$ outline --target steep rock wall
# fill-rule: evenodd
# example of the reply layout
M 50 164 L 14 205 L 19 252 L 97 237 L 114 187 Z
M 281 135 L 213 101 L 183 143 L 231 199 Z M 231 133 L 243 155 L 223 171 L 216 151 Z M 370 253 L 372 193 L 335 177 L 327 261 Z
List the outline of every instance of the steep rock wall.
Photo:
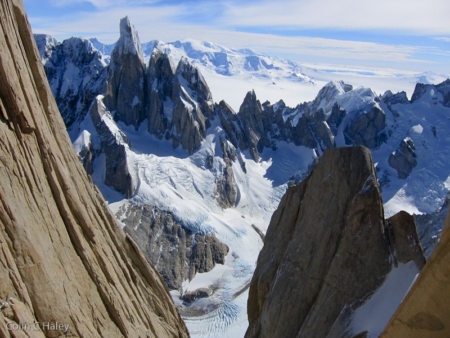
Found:
M 101 195 L 91 182 L 75 154 L 67 136 L 62 119 L 48 85 L 21 0 L 3 0 L 0 4 L 0 228 L 0 337 L 25 336 L 18 325 L 39 322 L 40 326 L 22 326 L 29 336 L 40 337 L 72 336 L 93 337 L 188 337 L 188 332 L 175 307 L 160 276 L 146 260 L 135 244 L 116 224 Z M 52 329 L 51 324 L 69 325 Z
M 361 333 L 373 337 L 384 329 L 354 322 L 355 314 L 374 295 L 394 269 L 412 269 L 413 275 L 404 283 L 409 285 L 425 263 L 412 216 L 402 212 L 385 222 L 382 201 L 370 152 L 366 147 L 327 149 L 309 176 L 299 184 L 288 189 L 272 217 L 250 286 L 248 305 L 249 326 L 245 337 L 352 337 Z M 408 289 L 400 290 L 395 289 L 394 294 L 406 293 Z M 372 316 L 376 317 L 385 313 L 380 313 L 372 312 Z

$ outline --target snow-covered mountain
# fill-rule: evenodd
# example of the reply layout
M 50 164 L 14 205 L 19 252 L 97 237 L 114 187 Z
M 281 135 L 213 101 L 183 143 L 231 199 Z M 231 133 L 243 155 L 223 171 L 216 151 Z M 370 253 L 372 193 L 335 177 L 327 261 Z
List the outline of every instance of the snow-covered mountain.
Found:
M 295 106 L 299 103 L 313 100 L 320 89 L 329 82 L 343 80 L 356 86 L 371 87 L 376 93 L 381 94 L 390 89 L 392 92 L 405 91 L 410 98 L 413 93 L 416 83 L 434 84 L 445 81 L 448 76 L 427 72 L 419 74 L 391 69 L 364 69 L 346 66 L 312 65 L 305 66 L 291 60 L 274 57 L 255 52 L 249 49 L 237 49 L 229 48 L 210 42 L 187 39 L 171 42 L 165 42 L 154 40 L 142 44 L 142 49 L 147 63 L 155 46 L 171 56 L 176 64 L 183 57 L 200 69 L 217 101 L 225 100 L 235 111 L 239 110 L 242 101 L 249 90 L 253 89 L 263 101 L 268 100 L 273 103 L 281 99 L 289 106 Z M 90 40 L 96 48 L 106 55 L 111 54 L 115 44 L 103 44 L 94 38 Z
M 385 213 L 389 216 L 402 209 L 415 213 L 432 213 L 442 205 L 450 185 L 450 79 L 438 85 L 417 85 L 411 100 L 404 93 L 378 95 L 370 88 L 354 87 L 343 81 L 331 81 L 320 89 L 315 80 L 294 64 L 244 51 L 229 50 L 216 45 L 186 41 L 168 45 L 157 42 L 141 45 L 131 24 L 125 18 L 121 23 L 121 37 L 108 62 L 89 40 L 72 38 L 60 44 L 47 37 L 36 37 L 45 69 L 74 145 L 87 170 L 123 226 L 134 234 L 145 233 L 150 239 L 139 244 L 157 267 L 161 260 L 179 272 L 167 277 L 184 281 L 172 293 L 181 310 L 192 335 L 213 334 L 223 336 L 242 336 L 247 326 L 246 313 L 247 288 L 255 267 L 256 258 L 263 244 L 260 231 L 264 233 L 272 215 L 288 185 L 303 179 L 325 148 L 364 145 L 372 150 L 385 204 Z M 232 87 L 237 77 L 251 76 L 271 81 L 275 73 L 285 80 L 287 72 L 298 74 L 293 79 L 299 92 L 307 86 L 316 90 L 316 97 L 308 102 L 297 101 L 293 108 L 283 101 L 260 103 L 256 92 L 248 88 L 237 109 L 223 100 L 215 101 L 216 94 L 202 70 L 221 79 L 231 79 L 227 86 Z M 190 302 L 178 297 L 197 291 L 196 295 L 210 295 Z M 182 272 L 184 262 L 200 273 Z M 66 55 L 71 46 L 84 46 Z M 185 236 L 197 238 L 188 242 Z

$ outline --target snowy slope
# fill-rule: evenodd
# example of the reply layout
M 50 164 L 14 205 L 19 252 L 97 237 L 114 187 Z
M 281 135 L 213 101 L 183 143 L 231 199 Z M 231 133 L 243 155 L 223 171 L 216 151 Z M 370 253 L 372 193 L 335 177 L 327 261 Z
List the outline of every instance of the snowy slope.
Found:
M 373 152 L 374 159 L 378 164 L 379 176 L 388 175 L 390 182 L 383 187 L 383 198 L 385 205 L 385 212 L 388 217 L 401 209 L 417 214 L 426 213 L 432 213 L 444 203 L 448 187 L 445 183 L 450 175 L 450 115 L 450 108 L 442 106 L 442 96 L 431 84 L 422 97 L 414 102 L 406 104 L 393 104 L 390 109 L 383 101 L 379 104 L 387 113 L 387 123 L 392 131 L 391 137 L 384 146 Z M 393 172 L 387 162 L 389 154 L 395 151 L 402 139 L 407 137 L 413 140 L 416 149 L 417 165 L 406 180 L 397 179 L 395 171 Z

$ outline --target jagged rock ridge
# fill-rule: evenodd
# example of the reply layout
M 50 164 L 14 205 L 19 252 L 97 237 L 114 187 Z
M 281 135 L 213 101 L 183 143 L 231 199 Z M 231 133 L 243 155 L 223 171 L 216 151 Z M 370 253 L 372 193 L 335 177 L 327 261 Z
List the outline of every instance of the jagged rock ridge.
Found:
M 362 147 L 327 149 L 308 177 L 296 186 L 289 188 L 283 198 L 270 223 L 251 284 L 248 305 L 249 327 L 245 337 L 335 337 L 343 335 L 351 336 L 365 333 L 374 337 L 384 329 L 365 324 L 364 305 L 377 295 L 377 289 L 387 292 L 381 287 L 391 273 L 412 269 L 413 274 L 408 273 L 404 276 L 411 283 L 415 275 L 423 266 L 425 262 L 412 216 L 402 212 L 385 221 L 382 202 L 369 150 Z M 401 292 L 406 293 L 407 289 L 390 289 L 390 295 L 397 295 L 397 303 L 401 302 Z M 371 316 L 377 317 L 394 310 L 387 308 L 378 313 L 372 311 Z
M 21 0 L 3 0 L 0 5 L 0 140 L 1 146 L 0 215 L 0 299 L 2 303 L 0 314 L 0 337 L 54 337 L 58 336 L 93 337 L 187 337 L 188 333 L 160 276 L 146 260 L 133 240 L 120 229 L 98 191 L 89 179 L 74 152 L 66 133 L 62 119 L 50 90 Z M 7 323 L 14 328 L 19 326 L 24 329 L 8 330 Z M 62 329 L 56 323 L 65 324 Z

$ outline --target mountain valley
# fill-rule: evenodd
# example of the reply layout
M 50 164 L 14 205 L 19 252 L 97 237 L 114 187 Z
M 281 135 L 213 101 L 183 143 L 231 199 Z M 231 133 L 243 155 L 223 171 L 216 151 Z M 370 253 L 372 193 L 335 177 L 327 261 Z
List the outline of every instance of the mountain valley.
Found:
M 60 43 L 48 36 L 35 36 L 49 84 L 76 152 L 86 171 L 100 190 L 118 221 L 163 276 L 192 336 L 243 336 L 247 328 L 247 298 L 257 259 L 271 218 L 287 189 L 310 177 L 325 152 L 331 149 L 364 146 L 370 149 L 376 178 L 371 184 L 379 187 L 383 202 L 378 213 L 383 220 L 403 210 L 417 215 L 418 232 L 426 257 L 430 255 L 438 241 L 444 217 L 448 209 L 447 194 L 450 183 L 450 80 L 442 78 L 441 84 L 417 84 L 411 93 L 386 91 L 382 96 L 365 87 L 355 87 L 338 79 L 327 82 L 315 79 L 310 70 L 289 62 L 256 55 L 250 51 L 237 51 L 211 44 L 188 41 L 165 44 L 156 41 L 141 45 L 136 30 L 125 17 L 120 24 L 120 40 L 112 47 L 80 38 L 73 38 Z M 259 91 L 248 88 L 242 102 L 234 96 L 232 104 L 223 100 L 215 102 L 204 71 L 224 88 L 239 80 L 241 84 L 250 76 L 264 79 L 264 85 L 294 77 L 295 91 L 301 92 L 305 88 L 318 94 L 302 103 L 301 94 L 295 103 L 258 101 Z M 359 304 L 363 298 L 359 295 L 354 301 Z M 388 267 L 379 274 L 386 277 Z M 383 252 L 384 261 L 390 254 Z M 373 293 L 380 284 L 369 290 Z

